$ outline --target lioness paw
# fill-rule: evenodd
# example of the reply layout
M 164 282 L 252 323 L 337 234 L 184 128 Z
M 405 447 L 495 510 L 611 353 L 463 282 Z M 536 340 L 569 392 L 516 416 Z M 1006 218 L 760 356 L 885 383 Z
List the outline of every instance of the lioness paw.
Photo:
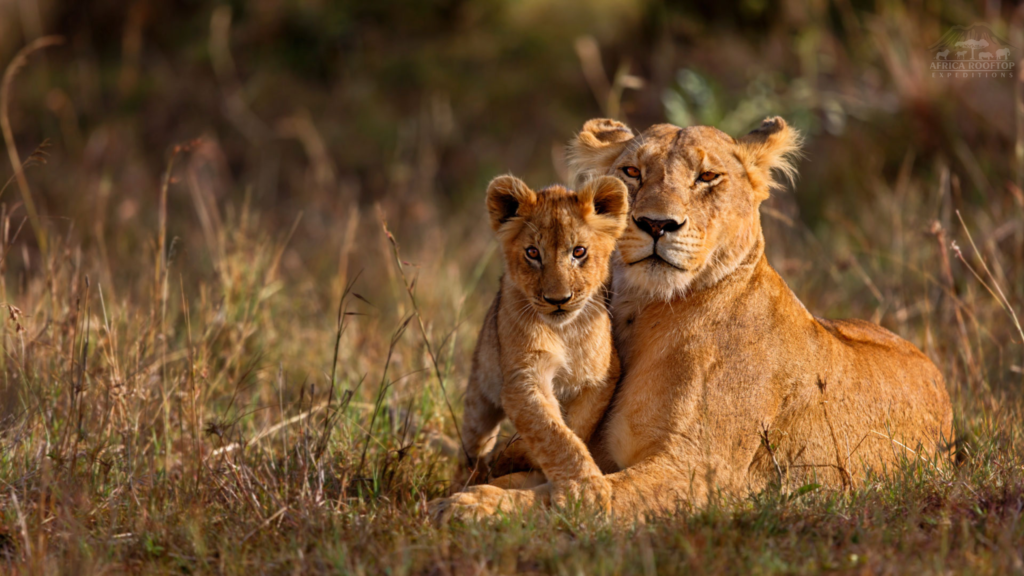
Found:
M 510 492 L 490 485 L 477 485 L 446 498 L 437 499 L 429 503 L 429 515 L 436 524 L 443 524 L 452 520 L 468 521 L 469 520 L 480 521 L 495 515 L 499 512 L 509 512 L 514 509 Z
M 499 515 L 525 511 L 537 504 L 545 504 L 546 489 L 542 487 L 529 490 L 505 490 L 491 485 L 478 485 L 447 498 L 436 499 L 428 504 L 430 518 L 439 525 L 453 520 L 470 521 L 482 521 Z

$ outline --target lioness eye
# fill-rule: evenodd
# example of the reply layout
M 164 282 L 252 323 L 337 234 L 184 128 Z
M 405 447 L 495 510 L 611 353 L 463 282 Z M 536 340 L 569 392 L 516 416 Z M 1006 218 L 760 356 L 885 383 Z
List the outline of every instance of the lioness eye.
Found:
M 528 258 L 535 260 L 539 260 L 540 256 L 539 250 L 536 248 L 531 246 L 526 249 L 526 254 Z
M 586 247 L 578 246 L 574 248 L 572 254 L 575 259 L 580 259 L 586 256 L 587 252 Z
M 711 182 L 717 178 L 718 174 L 709 171 L 705 171 L 699 175 L 699 179 L 704 182 Z
M 640 170 L 638 168 L 631 166 L 626 167 L 622 168 L 623 172 L 630 178 L 639 178 L 641 174 Z

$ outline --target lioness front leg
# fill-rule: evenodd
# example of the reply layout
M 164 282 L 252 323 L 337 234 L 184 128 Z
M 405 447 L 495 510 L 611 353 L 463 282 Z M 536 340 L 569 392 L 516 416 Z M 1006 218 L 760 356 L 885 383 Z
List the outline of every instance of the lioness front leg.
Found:
M 505 489 L 524 489 L 533 488 L 545 484 L 547 480 L 543 473 L 539 471 L 531 471 L 527 472 L 516 472 L 495 478 L 488 482 L 489 485 Z
M 637 520 L 642 521 L 646 515 L 671 513 L 684 507 L 701 505 L 706 502 L 708 493 L 707 474 L 699 472 L 699 468 L 683 467 L 669 454 L 649 458 L 622 471 L 602 477 L 591 477 L 588 482 L 579 484 L 582 499 L 593 501 L 598 494 L 610 494 L 610 510 L 616 521 L 627 523 Z M 463 519 L 483 519 L 498 512 L 510 513 L 541 505 L 558 504 L 557 488 L 551 482 L 529 489 L 505 489 L 489 485 L 476 486 L 453 496 L 431 502 L 431 513 L 435 520 L 445 520 L 452 517 Z
M 603 477 L 611 494 L 611 509 L 616 519 L 622 521 L 641 520 L 647 515 L 653 514 L 662 515 L 674 512 L 685 507 L 700 506 L 707 502 L 709 496 L 708 471 L 705 466 L 695 466 L 681 465 L 676 456 L 661 454 L 641 461 L 623 470 Z

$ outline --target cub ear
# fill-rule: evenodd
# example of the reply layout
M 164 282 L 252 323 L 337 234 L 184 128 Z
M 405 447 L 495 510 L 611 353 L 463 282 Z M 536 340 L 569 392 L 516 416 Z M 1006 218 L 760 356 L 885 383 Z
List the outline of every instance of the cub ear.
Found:
M 587 182 L 577 193 L 581 208 L 585 218 L 591 226 L 600 231 L 618 237 L 624 230 L 627 224 L 628 204 L 628 191 L 624 183 L 617 178 L 609 176 L 602 176 Z
M 771 189 L 781 188 L 781 182 L 773 178 L 772 171 L 776 169 L 783 179 L 793 183 L 797 172 L 794 162 L 799 156 L 803 138 L 799 131 L 791 127 L 780 117 L 772 117 L 764 120 L 759 127 L 737 141 L 738 147 L 738 157 L 744 165 L 758 201 L 768 198 Z
M 585 123 L 582 130 L 570 143 L 567 157 L 571 181 L 577 186 L 595 175 L 607 173 L 612 163 L 619 155 L 628 141 L 632 140 L 635 136 L 632 130 L 621 122 L 610 119 L 592 119 Z
M 532 204 L 536 201 L 536 194 L 522 180 L 511 175 L 503 175 L 495 178 L 490 182 L 486 194 L 486 201 L 492 229 L 497 232 L 503 225 L 516 216 L 521 206 Z

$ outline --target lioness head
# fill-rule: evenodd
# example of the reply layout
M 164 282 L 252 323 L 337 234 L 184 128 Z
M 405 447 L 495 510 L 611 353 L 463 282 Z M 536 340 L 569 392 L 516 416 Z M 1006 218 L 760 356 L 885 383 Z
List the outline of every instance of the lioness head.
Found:
M 585 306 L 606 280 L 609 272 L 609 258 L 615 248 L 616 240 L 626 226 L 628 199 L 627 187 L 617 178 L 601 177 L 590 180 L 576 193 L 556 185 L 536 192 L 519 179 L 509 175 L 494 178 L 487 189 L 487 203 L 491 224 L 501 242 L 506 268 L 506 276 L 527 298 L 531 307 L 552 325 L 568 322 Z
M 619 240 L 616 261 L 616 287 L 647 298 L 667 301 L 692 289 L 712 285 L 736 269 L 761 237 L 758 207 L 777 183 L 772 174 L 774 170 L 791 179 L 796 172 L 790 158 L 799 151 L 800 134 L 779 117 L 766 119 L 759 128 L 737 140 L 712 127 L 681 128 L 666 124 L 655 125 L 638 135 L 619 121 L 604 119 L 589 120 L 570 145 L 570 167 L 577 183 L 598 176 L 615 176 L 628 186 L 630 197 L 629 225 Z

